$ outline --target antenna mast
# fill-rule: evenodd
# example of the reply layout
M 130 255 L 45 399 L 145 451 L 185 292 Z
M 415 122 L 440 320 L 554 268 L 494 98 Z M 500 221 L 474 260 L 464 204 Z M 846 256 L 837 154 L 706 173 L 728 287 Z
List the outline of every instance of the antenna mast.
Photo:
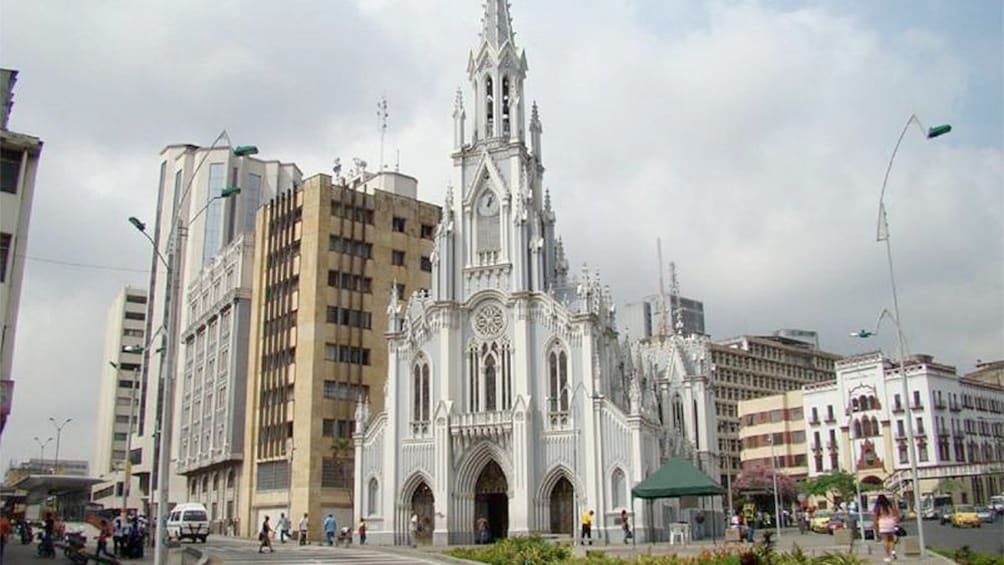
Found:
M 666 297 L 663 275 L 664 272 L 661 245 L 661 238 L 657 238 L 657 247 L 659 274 L 659 290 L 660 294 L 659 315 L 658 334 L 660 338 L 664 338 L 668 333 L 669 326 L 668 315 L 668 307 Z
M 380 130 L 380 149 L 378 171 L 382 171 L 385 169 L 384 152 L 385 137 L 388 124 L 388 104 L 385 96 L 382 96 L 377 104 L 377 114 Z

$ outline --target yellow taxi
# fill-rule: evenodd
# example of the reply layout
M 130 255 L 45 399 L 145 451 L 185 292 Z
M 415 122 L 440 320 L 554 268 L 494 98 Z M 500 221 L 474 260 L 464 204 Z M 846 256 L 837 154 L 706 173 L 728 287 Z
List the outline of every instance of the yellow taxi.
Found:
M 813 514 L 809 524 L 810 524 L 810 528 L 813 532 L 822 533 L 829 533 L 828 527 L 827 527 L 833 515 L 830 510 L 816 510 Z
M 977 527 L 981 527 L 982 523 L 973 505 L 957 505 L 951 515 L 951 523 L 953 527 L 961 527 L 966 526 Z

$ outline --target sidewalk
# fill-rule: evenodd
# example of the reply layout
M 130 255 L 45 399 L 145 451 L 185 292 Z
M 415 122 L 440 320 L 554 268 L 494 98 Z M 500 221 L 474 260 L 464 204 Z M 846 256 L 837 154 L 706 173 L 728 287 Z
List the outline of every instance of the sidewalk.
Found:
M 68 563 L 61 551 L 57 549 L 56 560 L 42 560 L 37 557 L 37 543 L 21 544 L 16 537 L 12 536 L 8 541 L 0 565 L 15 565 L 35 563 Z M 134 564 L 138 565 L 145 564 L 150 564 L 154 562 L 154 553 L 151 547 L 145 553 L 142 559 L 121 560 L 124 565 Z M 168 552 L 167 565 L 181 565 L 181 551 L 171 548 Z M 86 550 L 93 553 L 95 547 L 92 541 L 88 546 Z

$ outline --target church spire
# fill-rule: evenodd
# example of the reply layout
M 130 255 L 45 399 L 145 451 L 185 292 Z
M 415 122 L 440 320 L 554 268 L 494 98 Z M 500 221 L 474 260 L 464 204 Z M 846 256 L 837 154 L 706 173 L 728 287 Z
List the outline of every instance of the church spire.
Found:
M 483 28 L 481 34 L 482 38 L 488 42 L 497 50 L 508 41 L 514 45 L 514 34 L 512 30 L 511 18 L 509 14 L 509 7 L 508 0 L 486 0 L 484 6 L 484 14 L 482 20 Z

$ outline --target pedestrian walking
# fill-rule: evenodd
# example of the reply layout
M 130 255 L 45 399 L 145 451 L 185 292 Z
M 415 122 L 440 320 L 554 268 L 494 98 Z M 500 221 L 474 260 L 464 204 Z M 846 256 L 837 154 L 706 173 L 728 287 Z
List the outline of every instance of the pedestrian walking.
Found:
M 335 519 L 332 514 L 329 513 L 324 520 L 323 525 L 326 537 L 327 543 L 329 546 L 333 546 L 336 529 L 336 523 Z
M 409 544 L 412 547 L 417 547 L 417 541 L 419 522 L 418 518 L 417 513 L 413 513 L 410 519 L 409 530 Z
M 621 515 L 621 525 L 623 532 L 624 540 L 623 538 L 624 544 L 628 544 L 633 537 L 633 533 L 630 527 L 629 518 L 628 514 L 626 510 L 622 510 Z
M 264 518 L 261 529 L 259 533 L 259 538 L 260 544 L 258 550 L 259 553 L 264 553 L 263 549 L 267 547 L 270 553 L 274 553 L 271 541 L 272 529 L 269 523 L 270 518 L 267 514 Z
M 899 528 L 899 514 L 897 509 L 892 505 L 884 494 L 880 494 L 877 498 L 874 509 L 875 521 L 878 530 L 876 538 L 882 538 L 885 553 L 884 562 L 888 563 L 892 560 L 897 558 L 895 547 L 897 535 Z
M 97 540 L 97 548 L 95 553 L 96 557 L 101 557 L 103 554 L 109 557 L 113 558 L 116 556 L 107 550 L 107 544 L 109 537 L 111 537 L 113 532 L 109 523 L 105 520 L 101 520 L 100 525 L 99 534 Z
M 308 523 L 308 513 L 304 513 L 298 525 L 299 537 L 299 545 L 306 545 L 308 540 L 307 541 Z
M 586 538 L 589 538 L 589 545 L 592 545 L 593 542 L 591 534 L 592 523 L 594 514 L 594 510 L 590 510 L 582 514 L 581 521 L 581 542 L 584 546 L 586 542 Z
M 360 542 L 360 546 L 361 545 L 365 544 L 367 537 L 367 527 L 366 523 L 365 518 L 361 518 L 358 527 L 358 533 Z
M 489 543 L 490 534 L 488 520 L 482 515 L 476 520 L 476 544 L 485 544 Z
M 276 528 L 279 534 L 281 544 L 286 544 L 286 538 L 289 537 L 289 521 L 285 514 L 281 513 L 278 522 L 277 520 Z

